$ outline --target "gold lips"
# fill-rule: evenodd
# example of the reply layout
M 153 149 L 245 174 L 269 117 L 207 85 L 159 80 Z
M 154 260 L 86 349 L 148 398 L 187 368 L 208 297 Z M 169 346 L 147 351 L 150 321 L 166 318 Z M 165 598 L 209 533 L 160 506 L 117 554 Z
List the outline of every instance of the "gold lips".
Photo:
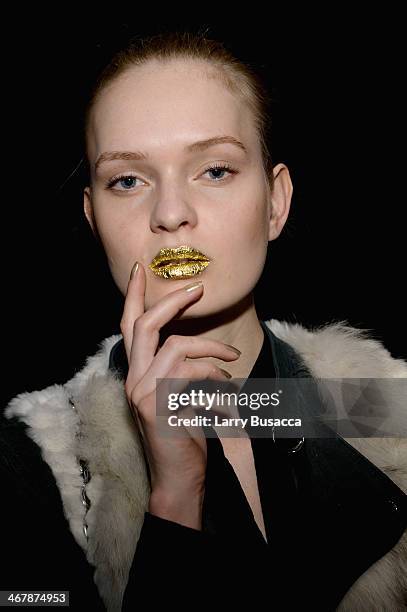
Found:
M 155 275 L 168 279 L 178 280 L 191 277 L 199 274 L 210 264 L 210 259 L 205 255 L 199 251 L 191 247 L 185 246 L 181 246 L 176 248 L 162 248 L 154 258 L 149 266 Z

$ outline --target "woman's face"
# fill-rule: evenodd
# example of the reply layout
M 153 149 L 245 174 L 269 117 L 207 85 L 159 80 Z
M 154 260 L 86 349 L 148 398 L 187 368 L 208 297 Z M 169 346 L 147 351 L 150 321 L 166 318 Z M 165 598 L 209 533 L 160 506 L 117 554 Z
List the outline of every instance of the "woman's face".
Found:
M 185 310 L 181 318 L 215 314 L 239 302 L 251 292 L 259 279 L 264 265 L 268 241 L 278 237 L 288 215 L 292 186 L 287 168 L 282 163 L 274 168 L 275 186 L 271 194 L 262 163 L 260 143 L 250 110 L 216 79 L 207 76 L 205 63 L 177 60 L 165 65 L 152 62 L 145 66 L 132 68 L 103 90 L 94 107 L 89 125 L 87 146 L 92 179 L 84 194 L 84 208 L 87 219 L 102 242 L 113 278 L 121 292 L 125 295 L 132 266 L 138 260 L 144 265 L 147 279 L 145 305 L 146 311 L 165 294 L 194 281 L 203 280 L 205 290 L 202 298 Z M 184 245 L 197 249 L 211 260 L 200 274 L 185 279 L 158 277 L 148 266 L 161 249 L 178 247 Z M 217 137 L 228 137 L 242 143 L 243 147 L 227 141 L 202 147 L 196 144 Z

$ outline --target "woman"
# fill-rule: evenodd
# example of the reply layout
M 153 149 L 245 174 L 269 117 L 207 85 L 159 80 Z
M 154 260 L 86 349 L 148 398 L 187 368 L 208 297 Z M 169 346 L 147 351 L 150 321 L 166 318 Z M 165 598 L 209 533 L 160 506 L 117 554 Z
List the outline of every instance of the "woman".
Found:
M 159 436 L 156 410 L 157 379 L 219 380 L 260 378 L 407 377 L 407 362 L 392 358 L 386 349 L 360 331 L 338 322 L 314 331 L 274 320 L 259 321 L 252 294 L 264 266 L 268 242 L 279 237 L 289 214 L 292 186 L 288 169 L 282 162 L 273 167 L 267 144 L 268 117 L 265 92 L 255 72 L 232 56 L 218 43 L 198 36 L 172 34 L 134 43 L 114 57 L 98 80 L 87 109 L 85 129 L 89 182 L 84 191 L 84 214 L 103 248 L 114 280 L 125 298 L 120 334 L 105 339 L 80 371 L 68 383 L 14 397 L 5 411 L 3 445 L 6 449 L 2 475 L 11 501 L 4 524 L 12 527 L 12 545 L 7 550 L 7 588 L 70 589 L 71 606 L 131 610 L 147 603 L 183 607 L 196 603 L 249 604 L 281 609 L 307 604 L 318 610 L 399 610 L 403 604 L 406 584 L 406 447 L 403 439 L 374 440 L 300 437 L 285 441 L 252 437 Z M 44 566 L 37 566 L 38 546 L 43 552 Z

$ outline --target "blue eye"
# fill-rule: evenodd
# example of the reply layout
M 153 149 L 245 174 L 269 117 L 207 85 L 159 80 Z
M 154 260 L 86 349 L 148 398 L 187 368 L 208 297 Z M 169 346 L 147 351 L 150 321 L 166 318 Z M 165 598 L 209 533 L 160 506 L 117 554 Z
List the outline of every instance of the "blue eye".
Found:
M 132 175 L 123 175 L 112 179 L 108 181 L 107 185 L 108 189 L 113 187 L 117 184 L 120 183 L 123 188 L 123 190 L 131 190 L 134 186 L 135 185 L 130 182 L 138 180 L 136 179 L 138 178 Z
M 136 179 L 137 178 L 132 176 L 128 176 L 119 180 L 119 182 L 125 189 L 130 188 L 135 185 L 130 184 L 133 180 L 133 183 Z
M 208 172 L 217 173 L 219 172 L 224 173 L 225 171 L 229 173 L 229 175 L 235 174 L 238 172 L 237 171 L 226 164 L 218 164 L 220 165 L 215 164 L 207 168 L 204 172 L 204 174 Z M 211 181 L 214 182 L 221 182 L 225 179 L 220 178 L 222 177 L 217 176 L 215 181 Z

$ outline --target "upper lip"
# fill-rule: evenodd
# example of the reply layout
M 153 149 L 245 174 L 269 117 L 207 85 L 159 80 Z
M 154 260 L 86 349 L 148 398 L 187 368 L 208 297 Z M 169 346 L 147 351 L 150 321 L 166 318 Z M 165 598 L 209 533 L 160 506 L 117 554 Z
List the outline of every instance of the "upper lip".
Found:
M 173 262 L 175 263 L 181 260 L 200 261 L 211 261 L 208 257 L 197 249 L 187 245 L 182 245 L 176 248 L 170 247 L 161 248 L 152 261 L 150 265 L 153 268 Z

